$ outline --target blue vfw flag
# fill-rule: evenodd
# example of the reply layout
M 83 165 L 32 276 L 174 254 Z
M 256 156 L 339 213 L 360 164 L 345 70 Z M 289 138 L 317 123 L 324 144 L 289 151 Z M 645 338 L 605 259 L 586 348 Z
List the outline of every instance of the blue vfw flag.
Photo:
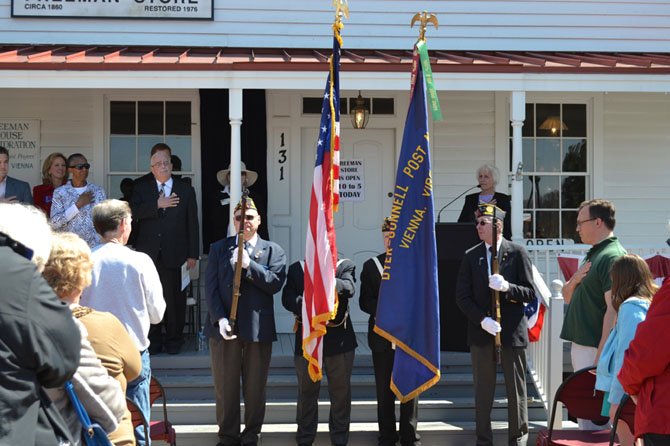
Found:
M 410 400 L 438 382 L 440 378 L 440 335 L 437 260 L 426 95 L 426 84 L 418 53 L 415 48 L 412 78 L 410 107 L 407 115 L 396 178 L 391 214 L 391 245 L 386 254 L 376 316 L 375 332 L 394 343 L 396 347 L 391 388 L 401 403 Z

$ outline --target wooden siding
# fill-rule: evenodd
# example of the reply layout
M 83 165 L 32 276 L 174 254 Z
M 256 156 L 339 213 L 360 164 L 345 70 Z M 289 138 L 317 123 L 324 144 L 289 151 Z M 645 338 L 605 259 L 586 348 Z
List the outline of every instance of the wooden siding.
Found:
M 92 165 L 88 181 L 104 186 L 103 177 L 104 159 L 102 153 L 96 153 L 95 148 L 96 144 L 95 139 L 96 116 L 103 112 L 96 110 L 97 102 L 93 93 L 82 91 L 76 92 L 64 90 L 0 90 L 0 103 L 5 104 L 0 110 L 0 118 L 13 119 L 35 119 L 40 121 L 41 141 L 41 157 L 40 164 L 51 152 L 60 152 L 68 156 L 74 153 L 83 153 Z M 31 187 L 41 183 L 39 177 L 31 182 Z M 102 141 L 96 143 L 101 146 Z
M 477 184 L 475 172 L 483 163 L 494 163 L 495 109 L 494 92 L 454 92 L 440 94 L 440 102 L 444 119 L 433 124 L 431 139 L 433 154 L 433 178 L 436 212 L 450 201 L 469 188 Z M 463 205 L 464 196 L 445 209 L 441 215 L 441 222 L 452 222 L 457 220 Z M 502 184 L 498 189 L 502 192 L 506 192 L 507 184 Z M 475 189 L 469 193 L 476 193 Z
M 667 51 L 670 40 L 670 1 L 652 0 L 640 1 L 602 0 L 578 1 L 489 0 L 485 1 L 457 1 L 427 0 L 420 3 L 401 0 L 352 0 L 350 4 L 351 16 L 345 23 L 343 33 L 346 48 L 395 49 L 410 49 L 417 35 L 417 30 L 409 27 L 410 18 L 421 8 L 438 14 L 440 28 L 428 30 L 429 46 L 434 49 L 477 50 L 637 51 Z M 269 0 L 214 0 L 214 21 L 197 21 L 46 19 L 11 18 L 11 0 L 0 0 L 0 43 L 191 46 L 326 48 L 331 46 L 331 26 L 333 14 L 330 0 L 296 0 L 288 2 Z
M 670 176 L 668 172 L 668 160 L 670 160 L 670 134 L 667 129 L 670 118 L 670 97 L 662 94 L 606 94 L 604 98 L 604 156 L 602 185 L 605 198 L 613 200 L 617 209 L 617 226 L 615 232 L 628 244 L 651 243 L 663 245 L 669 234 L 667 225 L 670 214 Z

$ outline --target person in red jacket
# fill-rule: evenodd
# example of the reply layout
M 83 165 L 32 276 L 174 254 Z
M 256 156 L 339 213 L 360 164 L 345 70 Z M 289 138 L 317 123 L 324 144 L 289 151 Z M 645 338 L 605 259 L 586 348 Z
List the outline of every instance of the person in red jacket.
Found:
M 627 393 L 632 396 L 637 405 L 635 415 L 635 435 L 644 439 L 645 446 L 670 445 L 670 347 L 670 329 L 670 276 L 664 282 L 662 287 L 655 295 L 645 320 L 639 324 L 634 338 L 625 353 L 623 365 L 618 375 L 618 379 Z

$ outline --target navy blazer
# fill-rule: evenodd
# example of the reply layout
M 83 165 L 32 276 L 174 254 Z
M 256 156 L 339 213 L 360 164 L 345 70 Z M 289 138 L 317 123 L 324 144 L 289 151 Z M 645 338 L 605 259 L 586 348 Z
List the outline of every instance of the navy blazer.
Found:
M 378 267 L 373 258 L 370 258 L 364 263 L 360 278 L 361 285 L 359 302 L 361 310 L 370 315 L 368 322 L 368 344 L 371 351 L 376 353 L 393 350 L 391 342 L 374 332 L 379 292 L 381 284 L 381 274 Z M 385 260 L 385 252 L 375 256 L 383 267 Z
M 357 343 L 354 330 L 349 311 L 349 300 L 355 295 L 355 265 L 350 259 L 343 259 L 336 268 L 336 290 L 339 301 L 337 313 L 333 321 L 338 326 L 329 326 L 324 337 L 323 346 L 323 353 L 324 357 L 355 350 Z M 304 271 L 299 261 L 293 263 L 289 268 L 287 282 L 282 293 L 282 302 L 284 307 L 298 317 L 302 317 L 302 306 L 304 290 Z M 295 335 L 295 355 L 302 356 L 302 325 L 299 325 Z
M 16 197 L 16 200 L 22 203 L 27 204 L 33 204 L 33 200 L 29 184 L 27 182 L 23 181 L 7 176 L 6 179 L 6 187 L 5 198 Z
M 498 253 L 500 274 L 511 284 L 508 292 L 500 292 L 501 326 L 502 326 L 501 339 L 503 346 L 524 347 L 528 345 L 528 322 L 524 312 L 524 304 L 532 301 L 536 294 L 533 282 L 531 261 L 525 249 L 521 246 L 503 239 Z M 483 241 L 466 252 L 461 264 L 456 289 L 456 303 L 468 319 L 468 328 L 467 339 L 468 345 L 484 345 L 493 341 L 493 337 L 481 328 L 480 321 L 487 316 L 492 316 L 492 291 L 489 287 L 486 245 Z
M 134 246 L 137 250 L 148 254 L 156 264 L 160 255 L 163 266 L 170 268 L 180 268 L 187 258 L 199 259 L 199 227 L 197 213 L 197 206 L 194 188 L 173 176 L 172 193 L 178 194 L 180 200 L 177 206 L 163 210 L 158 208 L 157 203 L 159 192 L 154 176 L 150 174 L 135 181 L 130 205 L 133 213 L 133 229 L 132 234 Z
M 501 193 L 495 192 L 493 198 L 496 202 L 496 206 L 506 212 L 506 215 L 503 223 L 503 236 L 510 241 L 512 237 L 511 228 L 511 196 Z M 478 210 L 479 202 L 479 193 L 474 193 L 466 196 L 462 210 L 458 220 L 458 222 L 476 222 L 475 212 Z
M 250 266 L 243 270 L 238 303 L 235 335 L 242 340 L 252 342 L 272 342 L 277 339 L 274 316 L 274 306 L 273 295 L 281 290 L 286 278 L 286 257 L 282 248 L 276 243 L 264 240 L 259 237 L 250 258 Z M 232 254 L 237 245 L 237 235 L 217 241 L 211 245 L 205 275 L 205 291 L 209 313 L 206 321 L 205 332 L 208 336 L 221 338 L 218 326 L 219 318 L 230 318 L 233 291 L 234 269 L 230 262 Z

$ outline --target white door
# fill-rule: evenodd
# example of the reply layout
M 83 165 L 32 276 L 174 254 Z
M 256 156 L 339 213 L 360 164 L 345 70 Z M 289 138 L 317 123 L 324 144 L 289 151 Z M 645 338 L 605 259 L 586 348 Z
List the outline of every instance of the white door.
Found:
M 395 182 L 396 153 L 395 129 L 367 129 L 365 130 L 343 130 L 341 137 L 341 160 L 361 160 L 363 165 L 364 200 L 359 202 L 348 202 L 342 196 L 339 210 L 334 216 L 336 230 L 338 253 L 341 258 L 348 258 L 354 261 L 356 265 L 357 289 L 363 263 L 371 257 L 380 253 L 383 249 L 383 242 L 380 229 L 383 218 L 390 212 L 391 202 L 389 195 L 393 190 Z M 302 130 L 301 166 L 302 202 L 301 217 L 302 251 L 304 253 L 305 239 L 309 210 L 309 200 L 313 175 L 315 151 L 314 145 L 317 137 L 317 129 L 306 128 Z M 349 302 L 352 320 L 357 331 L 366 332 L 368 315 L 359 310 L 358 294 Z

